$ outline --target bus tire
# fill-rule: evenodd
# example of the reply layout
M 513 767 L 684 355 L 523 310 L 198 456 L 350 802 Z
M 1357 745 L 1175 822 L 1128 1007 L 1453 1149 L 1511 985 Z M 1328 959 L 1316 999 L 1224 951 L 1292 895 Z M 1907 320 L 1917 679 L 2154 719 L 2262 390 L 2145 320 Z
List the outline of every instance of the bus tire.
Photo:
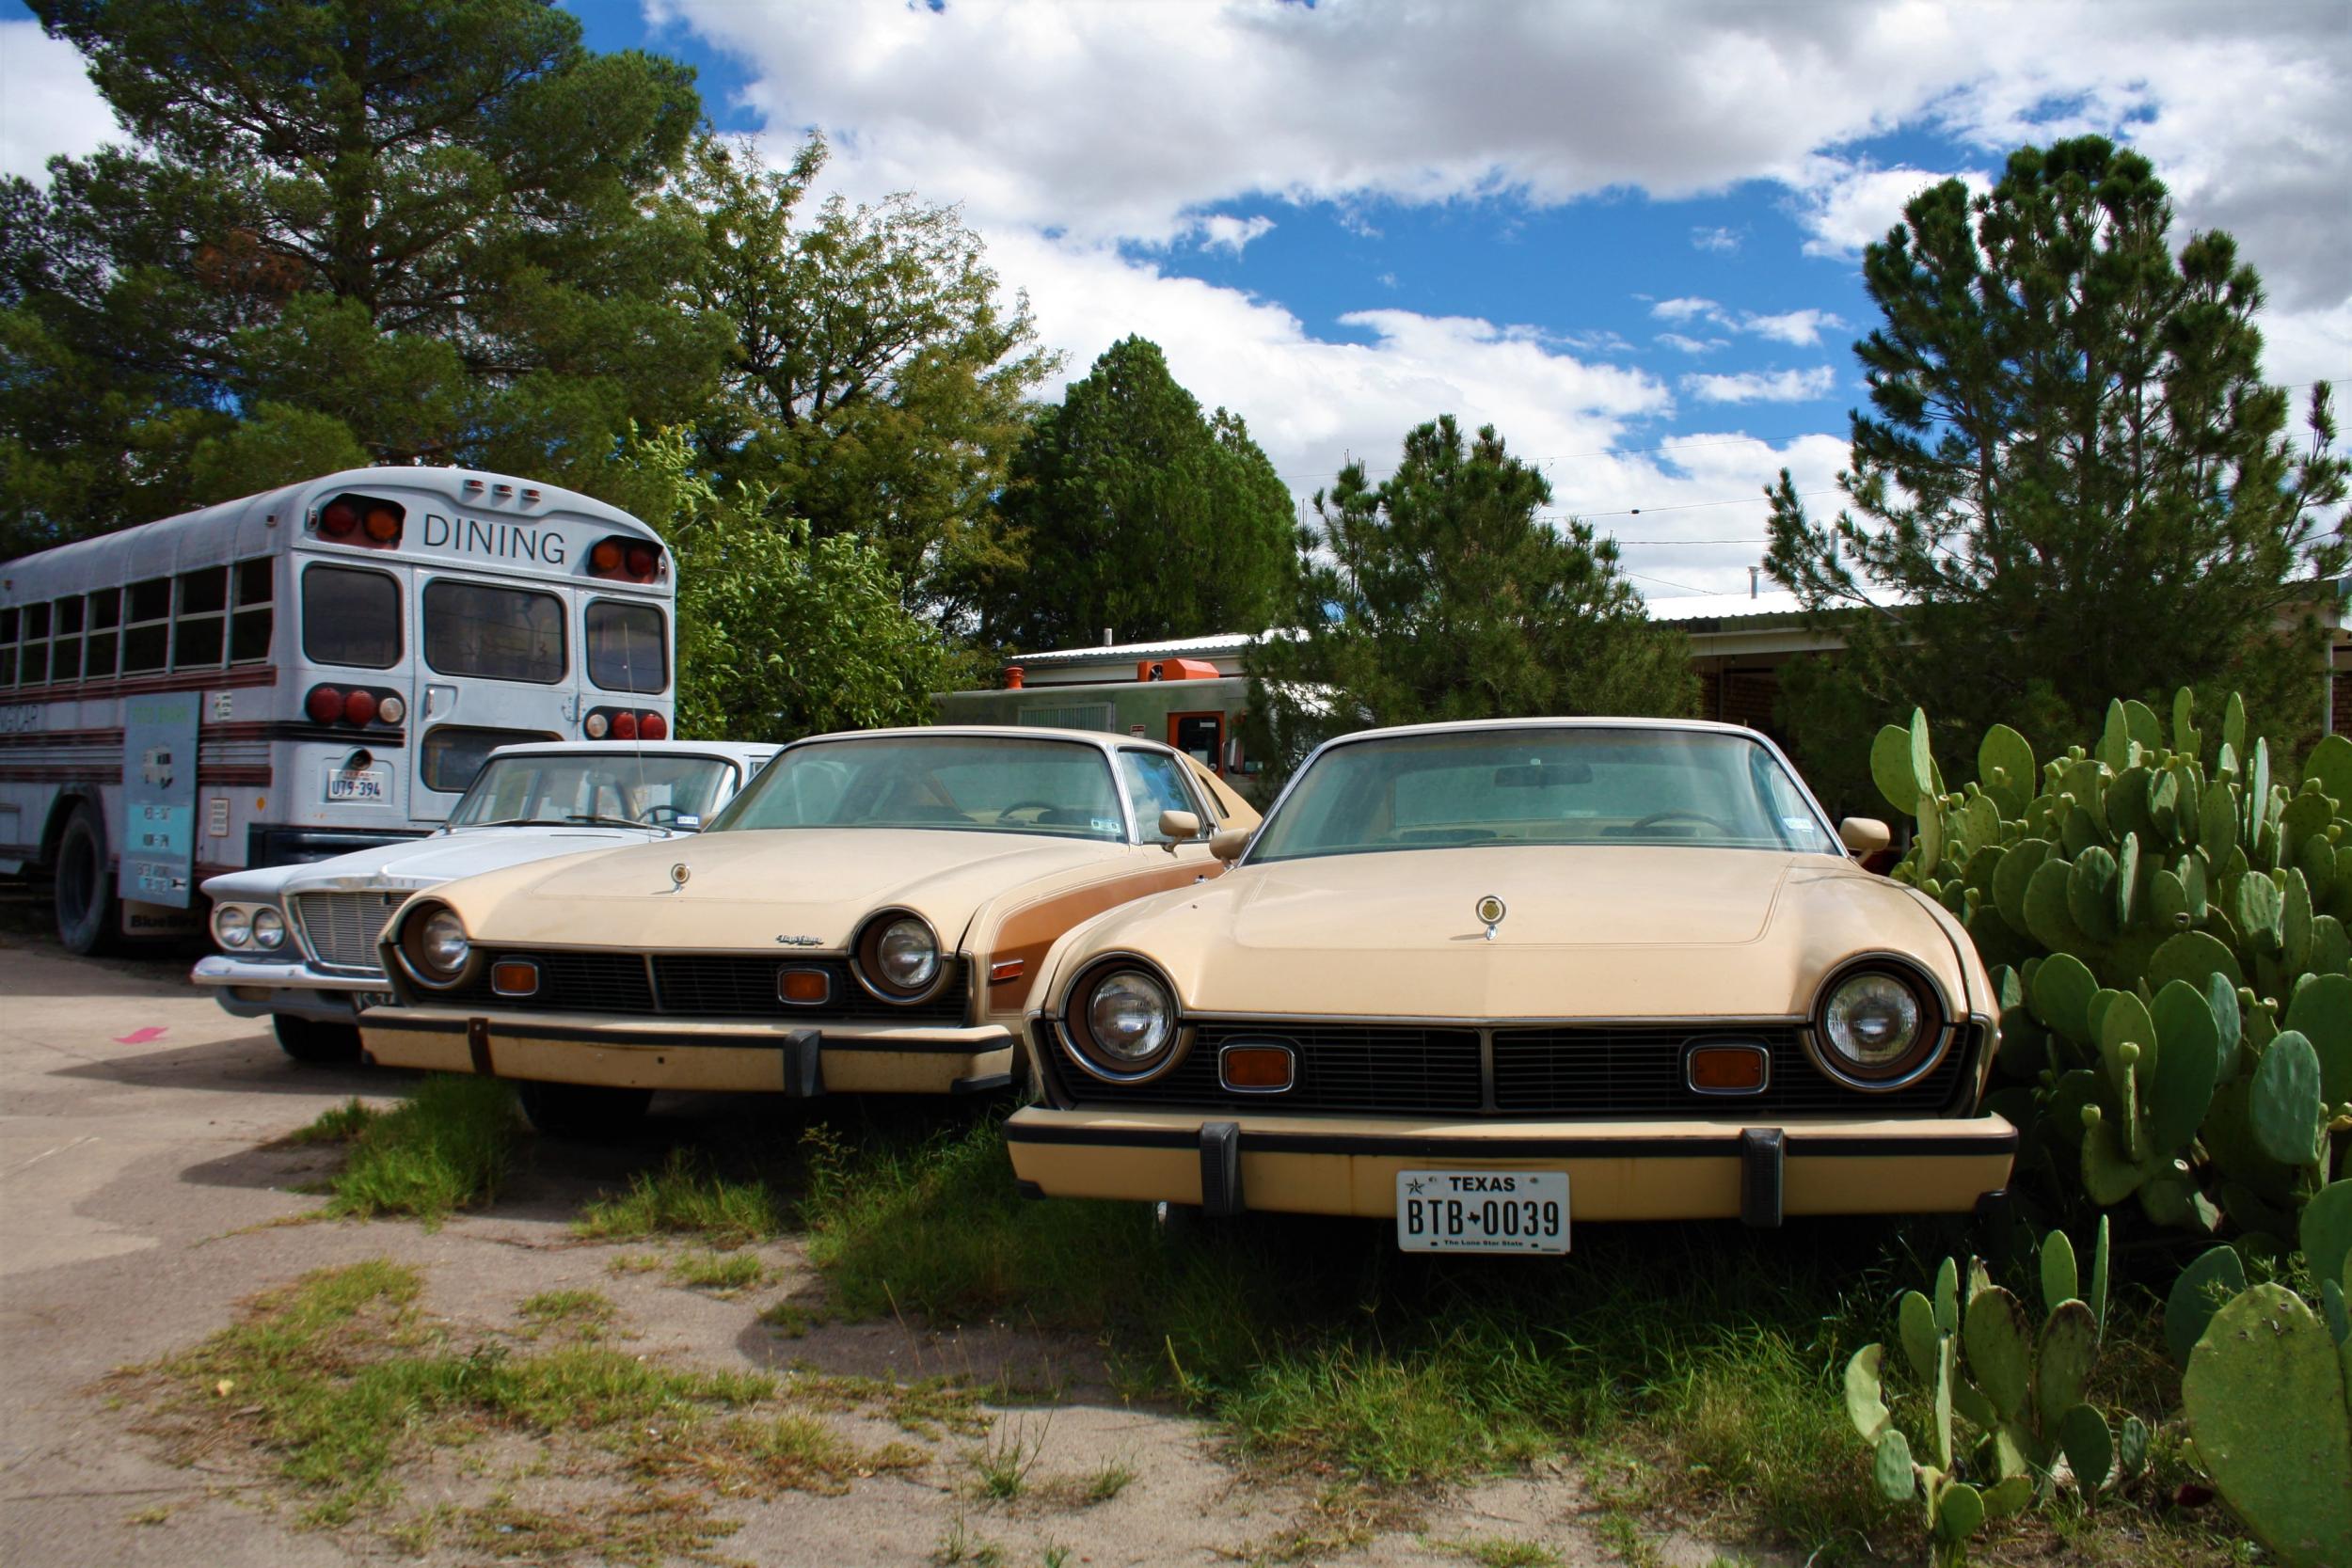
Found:
M 119 946 L 118 907 L 109 877 L 104 830 L 95 808 L 86 800 L 75 803 L 60 834 L 54 868 L 53 895 L 58 941 L 70 951 L 80 956 L 95 956 Z
M 516 1095 L 527 1118 L 538 1133 L 553 1139 L 599 1142 L 630 1135 L 642 1122 L 652 1098 L 652 1090 L 522 1080 L 516 1083 Z
M 313 1065 L 335 1065 L 356 1063 L 360 1059 L 361 1042 L 358 1026 L 310 1019 L 289 1014 L 277 1014 L 272 1017 L 273 1029 L 279 1047 L 294 1061 Z

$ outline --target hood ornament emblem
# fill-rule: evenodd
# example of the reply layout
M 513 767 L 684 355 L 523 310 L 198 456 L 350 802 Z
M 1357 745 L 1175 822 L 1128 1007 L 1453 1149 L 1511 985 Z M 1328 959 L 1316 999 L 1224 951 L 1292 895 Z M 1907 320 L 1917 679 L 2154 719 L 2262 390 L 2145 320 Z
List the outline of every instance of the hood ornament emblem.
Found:
M 1485 940 L 1490 942 L 1494 940 L 1496 929 L 1507 913 L 1507 906 L 1499 896 L 1488 895 L 1480 898 L 1474 907 L 1475 917 L 1485 926 Z
M 675 890 L 682 889 L 691 879 L 691 867 L 683 862 L 672 864 L 669 873 Z

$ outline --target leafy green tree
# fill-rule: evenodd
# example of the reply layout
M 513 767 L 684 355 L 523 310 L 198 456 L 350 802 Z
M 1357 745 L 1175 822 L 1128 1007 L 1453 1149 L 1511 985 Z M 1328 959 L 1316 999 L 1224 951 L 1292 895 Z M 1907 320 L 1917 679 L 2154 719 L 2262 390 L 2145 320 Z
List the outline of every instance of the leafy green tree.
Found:
M 1557 530 L 1536 515 L 1551 496 L 1542 472 L 1511 456 L 1491 425 L 1468 443 L 1450 414 L 1407 435 L 1398 468 L 1375 487 L 1359 462 L 1343 470 L 1297 541 L 1303 577 L 1296 634 L 1273 633 L 1253 646 L 1250 748 L 1285 775 L 1309 747 L 1328 735 L 1371 724 L 1539 715 L 1687 715 L 1695 707 L 1696 681 L 1686 636 L 1649 621 L 1641 597 L 1620 569 L 1615 546 L 1578 521 Z
M 1025 399 L 1058 361 L 1039 347 L 1025 294 L 1006 304 L 980 241 L 953 207 L 925 204 L 905 194 L 854 209 L 836 197 L 808 214 L 801 209 L 827 150 L 812 137 L 788 167 L 770 167 L 754 151 L 711 138 L 698 144 L 679 206 L 701 225 L 706 257 L 688 295 L 697 309 L 732 323 L 734 337 L 721 393 L 696 426 L 702 462 L 723 481 L 762 486 L 781 512 L 804 518 L 819 539 L 852 534 L 871 542 L 905 584 L 908 600 L 950 624 L 970 620 L 972 575 L 1007 565 L 990 503 L 1025 418 Z
M 678 732 L 693 737 L 780 741 L 826 731 L 930 721 L 932 692 L 976 684 L 977 673 L 932 625 L 902 606 L 900 585 L 877 547 L 852 535 L 814 538 L 805 520 L 777 515 L 774 496 L 756 485 L 718 486 L 701 469 L 686 432 L 675 429 L 629 442 L 620 491 L 631 510 L 661 530 L 673 545 L 677 567 Z
M 509 468 L 598 492 L 629 420 L 679 418 L 707 393 L 724 346 L 724 325 L 678 305 L 677 291 L 699 259 L 699 230 L 653 199 L 680 166 L 702 111 L 689 67 L 644 53 L 591 54 L 575 16 L 536 0 L 35 0 L 45 27 L 80 47 L 129 139 L 85 160 L 55 159 L 46 190 L 15 179 L 0 194 L 0 549 L 24 549 L 361 460 L 455 462 Z
M 1106 626 L 1125 640 L 1142 641 L 1224 631 L 1260 631 L 1288 611 L 1295 586 L 1295 511 L 1289 493 L 1239 417 L 1220 408 L 1209 416 L 1169 372 L 1160 348 L 1133 336 L 1111 345 L 1057 405 L 1042 409 L 1014 455 L 999 509 L 1019 542 L 1024 567 L 993 579 L 981 639 L 1030 649 L 1089 643 Z
M 1800 749 L 1816 757 L 1833 746 L 1859 757 L 1883 717 L 1922 705 L 1958 746 L 1996 721 L 2020 729 L 2044 755 L 2098 728 L 2112 697 L 2159 698 L 2180 685 L 2239 689 L 2274 733 L 2307 730 L 2319 690 L 2320 634 L 2308 611 L 2312 580 L 2345 569 L 2344 532 L 2324 511 L 2346 493 L 2326 386 L 2313 389 L 2302 450 L 2289 431 L 2289 398 L 2260 379 L 2260 281 L 2225 232 L 2197 233 L 2173 252 L 2169 197 L 2145 159 L 2092 136 L 2013 153 L 1999 184 L 1980 198 L 1950 180 L 1917 196 L 1886 239 L 1866 250 L 1864 282 L 1885 319 L 1858 345 L 1871 406 L 1851 416 L 1851 467 L 1838 480 L 1847 503 L 1833 523 L 1813 522 L 1785 471 L 1772 489 L 1772 576 L 1844 629 L 1848 651 L 1834 672 L 1860 701 L 1793 692 L 1788 715 Z

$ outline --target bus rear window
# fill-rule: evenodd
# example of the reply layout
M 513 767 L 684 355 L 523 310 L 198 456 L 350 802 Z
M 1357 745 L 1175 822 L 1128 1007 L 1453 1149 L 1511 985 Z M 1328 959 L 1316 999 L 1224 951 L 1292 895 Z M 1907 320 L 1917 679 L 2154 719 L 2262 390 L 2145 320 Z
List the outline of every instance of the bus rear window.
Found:
M 399 582 L 386 573 L 336 566 L 311 565 L 303 574 L 301 594 L 302 641 L 305 657 L 315 663 L 386 670 L 400 662 L 402 646 Z
M 548 684 L 562 680 L 566 667 L 562 602 L 552 594 L 445 578 L 430 583 L 424 591 L 424 652 L 428 664 L 438 673 Z
M 588 673 L 593 684 L 605 690 L 644 694 L 661 693 L 668 686 L 662 611 L 653 606 L 601 600 L 590 604 L 585 613 Z
M 427 731 L 420 750 L 420 774 L 427 788 L 455 795 L 468 789 L 493 749 L 507 745 L 558 739 L 557 736 L 548 733 L 444 725 Z

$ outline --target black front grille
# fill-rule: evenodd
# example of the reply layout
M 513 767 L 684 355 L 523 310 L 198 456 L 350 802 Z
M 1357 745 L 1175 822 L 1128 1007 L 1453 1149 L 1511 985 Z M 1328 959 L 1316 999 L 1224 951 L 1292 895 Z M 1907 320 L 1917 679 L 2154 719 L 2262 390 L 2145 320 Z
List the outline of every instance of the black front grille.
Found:
M 1477 1031 L 1320 1024 L 1274 1027 L 1203 1023 L 1185 1059 L 1160 1078 L 1136 1085 L 1111 1085 L 1082 1079 L 1085 1097 L 1168 1105 L 1250 1105 L 1263 1111 L 1440 1112 L 1476 1114 L 1481 1104 L 1480 1052 Z M 1297 1054 L 1297 1084 L 1281 1094 L 1233 1094 L 1219 1085 L 1218 1048 L 1236 1039 L 1279 1039 L 1293 1045 Z
M 1929 1075 L 1900 1090 L 1872 1096 L 1843 1086 L 1814 1067 L 1794 1026 L 1694 1029 L 1689 1025 L 1574 1025 L 1493 1031 L 1493 1109 L 1484 1110 L 1479 1032 L 1473 1029 L 1273 1022 L 1201 1024 L 1186 1059 L 1157 1079 L 1139 1085 L 1106 1085 L 1072 1067 L 1064 1069 L 1079 1100 L 1089 1102 L 1266 1112 L 1302 1111 L 1564 1117 L 1673 1117 L 1753 1118 L 1758 1115 L 1933 1115 L 1951 1109 L 1962 1096 L 1976 1053 L 1973 1034 L 1965 1032 Z M 1759 1095 L 1703 1096 L 1687 1088 L 1682 1067 L 1684 1049 L 1693 1043 L 1762 1043 L 1772 1056 L 1769 1087 Z M 1217 1048 L 1239 1039 L 1285 1041 L 1297 1053 L 1298 1077 L 1294 1088 L 1278 1094 L 1234 1094 L 1218 1083 Z
M 576 1011 L 707 1018 L 791 1019 L 820 1027 L 826 1022 L 860 1021 L 962 1024 L 965 1015 L 964 990 L 958 962 L 946 959 L 948 973 L 937 994 L 924 1003 L 903 1006 L 882 1002 L 857 985 L 845 959 L 780 959 L 764 957 L 675 954 L 646 956 L 622 953 L 488 949 L 482 968 L 468 984 L 434 997 L 456 1005 L 493 1010 Z M 832 1000 L 819 1006 L 788 1006 L 778 997 L 778 972 L 786 967 L 824 969 L 832 980 Z M 532 997 L 499 997 L 491 990 L 489 971 L 500 959 L 527 959 L 539 965 L 542 983 Z

